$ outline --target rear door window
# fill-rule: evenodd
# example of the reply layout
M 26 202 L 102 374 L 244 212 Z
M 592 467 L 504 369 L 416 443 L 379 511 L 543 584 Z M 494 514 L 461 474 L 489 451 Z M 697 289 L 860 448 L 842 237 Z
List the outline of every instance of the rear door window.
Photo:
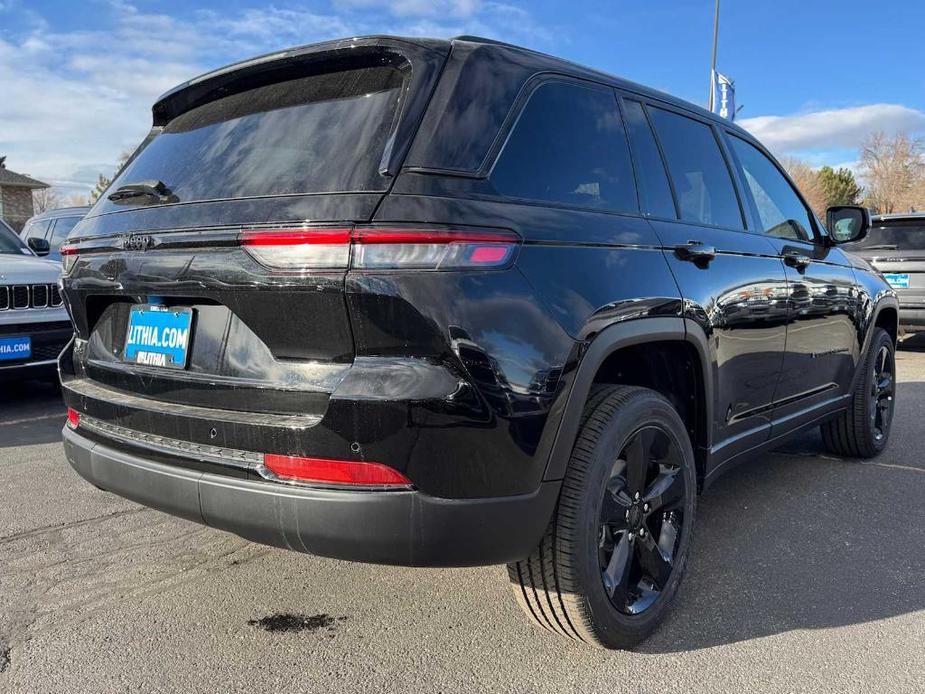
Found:
M 809 212 L 791 185 L 770 159 L 754 146 L 734 135 L 730 135 L 728 140 L 740 164 L 757 212 L 764 233 L 776 237 L 794 240 L 811 240 L 813 236 L 813 228 Z
M 550 82 L 540 86 L 531 95 L 505 145 L 491 175 L 491 181 L 496 191 L 506 196 L 621 212 L 638 211 L 635 183 L 624 129 L 614 94 L 609 88 L 566 82 Z
M 663 149 L 677 198 L 682 220 L 694 223 L 737 229 L 744 229 L 743 219 L 728 167 L 710 126 L 700 121 L 659 108 L 651 108 L 649 112 L 656 132 Z
M 628 134 L 633 153 L 643 211 L 649 215 L 671 219 L 678 219 L 672 193 L 661 155 L 647 119 L 643 106 L 639 101 L 625 100 L 623 102 Z
M 366 192 L 387 190 L 388 178 L 380 173 L 380 164 L 396 120 L 405 74 L 394 66 L 383 65 L 314 75 L 259 87 L 212 101 L 175 117 L 126 167 L 111 187 L 113 191 L 123 184 L 160 180 L 180 202 L 262 196 L 330 192 Z

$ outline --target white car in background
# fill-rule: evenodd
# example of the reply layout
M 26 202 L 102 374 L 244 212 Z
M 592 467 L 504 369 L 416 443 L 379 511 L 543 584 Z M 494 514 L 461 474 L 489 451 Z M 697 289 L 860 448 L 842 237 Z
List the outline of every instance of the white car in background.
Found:
M 64 306 L 58 284 L 61 268 L 59 263 L 37 257 L 8 225 L 0 219 L 0 379 L 14 378 L 57 378 L 57 357 L 72 336 L 71 322 Z

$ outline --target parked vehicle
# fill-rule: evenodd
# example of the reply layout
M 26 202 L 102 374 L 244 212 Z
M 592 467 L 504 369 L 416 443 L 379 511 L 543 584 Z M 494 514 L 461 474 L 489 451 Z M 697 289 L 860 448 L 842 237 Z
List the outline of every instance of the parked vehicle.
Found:
M 900 337 L 911 334 L 925 331 L 925 213 L 910 212 L 898 214 L 880 215 L 873 217 L 871 230 L 864 239 L 846 245 L 846 249 L 869 262 L 876 270 L 881 272 L 897 293 L 900 307 L 899 321 Z
M 664 616 L 685 573 L 699 492 L 735 463 L 820 424 L 827 447 L 844 456 L 873 457 L 887 445 L 893 409 L 893 358 L 897 327 L 896 294 L 868 265 L 841 251 L 772 156 L 745 130 L 671 96 L 525 49 L 470 37 L 446 41 L 374 37 L 331 42 L 282 52 L 215 71 L 175 88 L 155 103 L 153 131 L 63 249 L 65 293 L 78 333 L 60 363 L 70 422 L 63 433 L 68 460 L 91 483 L 147 505 L 266 544 L 343 559 L 417 566 L 508 564 L 514 594 L 528 616 L 551 631 L 591 644 L 629 648 L 650 633 Z M 871 218 L 860 207 L 830 210 L 846 241 L 863 238 Z
M 60 271 L 60 264 L 38 258 L 5 222 L 0 221 L 0 379 L 21 378 L 56 378 L 56 359 L 72 336 L 71 324 L 65 309 L 57 282 Z
M 90 210 L 89 206 L 82 207 L 71 207 L 48 210 L 30 218 L 24 227 L 21 235 L 31 249 L 39 255 L 46 255 L 48 259 L 61 261 L 59 249 L 73 228 L 86 214 Z M 48 250 L 36 250 L 45 247 L 40 243 L 36 244 L 35 240 L 47 240 Z

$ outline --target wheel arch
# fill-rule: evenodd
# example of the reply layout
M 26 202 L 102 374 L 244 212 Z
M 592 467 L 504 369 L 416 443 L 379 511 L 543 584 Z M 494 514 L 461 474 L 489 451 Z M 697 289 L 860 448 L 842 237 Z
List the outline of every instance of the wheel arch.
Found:
M 897 305 L 889 301 L 883 300 L 878 304 L 873 321 L 873 326 L 885 329 L 891 337 L 895 345 L 898 337 L 899 323 L 899 314 Z
M 863 336 L 859 336 L 860 346 L 857 362 L 851 384 L 852 392 L 862 371 L 861 365 L 869 350 L 876 327 L 884 328 L 890 335 L 895 347 L 898 336 L 899 324 L 898 326 L 899 312 L 898 300 L 892 295 L 886 295 L 877 300 L 870 314 Z
M 544 479 L 553 480 L 563 478 L 580 427 L 581 417 L 593 386 L 597 383 L 621 383 L 627 385 L 642 385 L 662 393 L 678 408 L 677 393 L 657 382 L 649 381 L 637 374 L 631 378 L 614 381 L 621 360 L 638 360 L 644 350 L 650 357 L 687 355 L 685 362 L 672 359 L 664 363 L 670 368 L 691 369 L 694 404 L 682 417 L 689 429 L 697 463 L 698 482 L 702 481 L 707 452 L 711 443 L 711 428 L 713 404 L 713 372 L 706 336 L 700 326 L 692 321 L 678 317 L 649 317 L 607 326 L 592 339 L 580 357 L 548 461 Z M 664 351 L 649 349 L 653 344 L 663 347 Z

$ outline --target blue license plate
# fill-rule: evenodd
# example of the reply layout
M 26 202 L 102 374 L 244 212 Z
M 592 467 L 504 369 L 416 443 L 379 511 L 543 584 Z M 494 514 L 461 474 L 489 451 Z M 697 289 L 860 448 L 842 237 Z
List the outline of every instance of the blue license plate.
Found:
M 31 337 L 27 336 L 17 336 L 0 338 L 0 361 L 5 361 L 29 359 L 32 355 L 31 342 Z
M 181 369 L 186 367 L 192 331 L 193 312 L 191 308 L 169 308 L 161 306 L 137 305 L 131 308 L 123 356 L 124 360 L 141 365 Z
M 910 275 L 907 273 L 885 273 L 884 276 L 888 283 L 895 288 L 910 288 Z

